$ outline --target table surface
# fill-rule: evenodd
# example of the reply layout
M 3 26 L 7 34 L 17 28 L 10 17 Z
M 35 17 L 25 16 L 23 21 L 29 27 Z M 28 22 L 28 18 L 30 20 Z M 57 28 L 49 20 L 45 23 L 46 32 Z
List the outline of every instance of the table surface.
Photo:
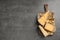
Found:
M 0 0 L 0 40 L 60 40 L 60 20 L 59 22 L 60 18 L 60 0 L 47 0 L 44 2 L 42 1 L 44 0 Z M 54 12 L 55 21 L 56 27 L 56 29 L 57 29 L 53 36 L 49 36 L 45 38 L 46 37 L 42 37 L 42 35 L 38 33 L 37 26 L 38 28 L 36 21 L 36 17 L 38 13 L 39 12 L 43 12 L 44 10 L 43 6 L 44 8 L 44 6 L 44 3 L 46 3 L 49 5 L 49 10 Z

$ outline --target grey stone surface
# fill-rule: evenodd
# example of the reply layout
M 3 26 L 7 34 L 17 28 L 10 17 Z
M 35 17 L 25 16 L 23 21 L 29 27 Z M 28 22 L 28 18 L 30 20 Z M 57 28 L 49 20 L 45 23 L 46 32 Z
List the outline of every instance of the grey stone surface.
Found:
M 0 0 L 0 40 L 60 40 L 60 0 L 46 0 L 44 3 L 43 0 Z M 55 17 L 56 29 L 57 29 L 56 33 L 52 36 L 46 37 L 47 38 L 42 37 L 39 33 L 38 35 L 36 20 L 36 16 L 38 13 L 39 12 L 43 11 L 43 5 L 45 2 L 48 3 L 49 7 L 49 9 L 55 13 Z

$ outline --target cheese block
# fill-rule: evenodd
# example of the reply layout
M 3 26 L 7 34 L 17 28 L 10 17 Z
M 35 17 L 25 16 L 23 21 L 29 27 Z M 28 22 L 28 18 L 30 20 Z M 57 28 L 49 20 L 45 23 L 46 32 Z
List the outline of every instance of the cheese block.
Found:
M 43 27 L 39 25 L 39 28 L 45 37 L 46 37 L 50 34 L 46 31 L 45 31 Z
M 46 24 L 44 28 L 49 31 L 52 32 L 54 32 L 54 25 L 47 23 Z
M 43 27 L 39 25 L 39 29 L 40 29 L 44 36 L 45 37 L 47 37 L 49 35 L 53 35 L 53 32 L 47 32 Z

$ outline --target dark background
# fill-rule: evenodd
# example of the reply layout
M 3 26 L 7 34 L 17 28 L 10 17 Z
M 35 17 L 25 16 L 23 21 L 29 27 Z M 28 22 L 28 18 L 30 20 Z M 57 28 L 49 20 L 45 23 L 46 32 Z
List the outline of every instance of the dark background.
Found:
M 42 0 L 0 0 L 0 40 L 60 40 L 60 0 L 45 0 L 45 2 Z M 49 10 L 53 11 L 55 14 L 54 16 L 55 18 L 56 29 L 57 29 L 54 35 L 53 36 L 45 37 L 47 38 L 42 37 L 39 33 L 38 35 L 36 20 L 36 16 L 38 13 L 39 12 L 43 12 L 44 11 L 44 7 L 43 9 L 44 5 L 43 7 L 44 3 L 48 3 L 49 7 Z

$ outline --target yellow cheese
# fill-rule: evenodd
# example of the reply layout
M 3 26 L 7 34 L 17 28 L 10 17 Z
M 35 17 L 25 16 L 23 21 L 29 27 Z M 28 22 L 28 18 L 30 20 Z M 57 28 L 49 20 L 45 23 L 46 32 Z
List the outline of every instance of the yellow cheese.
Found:
M 54 32 L 54 25 L 48 23 L 45 25 L 45 29 L 49 31 Z
M 39 25 L 39 28 L 45 37 L 47 37 L 49 35 L 53 35 L 53 32 L 47 32 L 46 29 L 45 31 L 43 27 Z
M 45 37 L 46 37 L 50 34 L 46 31 L 45 31 L 43 27 L 39 25 L 39 28 Z
M 38 18 L 38 22 L 42 25 L 44 25 L 48 17 L 49 11 L 47 12 L 39 19 Z

